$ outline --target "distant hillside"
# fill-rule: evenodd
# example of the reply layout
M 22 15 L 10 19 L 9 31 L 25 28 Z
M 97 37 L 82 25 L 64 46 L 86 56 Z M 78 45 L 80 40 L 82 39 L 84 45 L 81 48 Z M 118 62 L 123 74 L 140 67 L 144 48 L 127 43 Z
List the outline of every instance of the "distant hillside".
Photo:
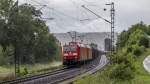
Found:
M 111 33 L 109 32 L 91 32 L 87 33 L 77 33 L 77 35 L 78 36 L 84 35 L 83 39 L 83 43 L 87 44 L 94 43 L 98 44 L 98 48 L 101 50 L 104 50 L 104 39 L 109 38 L 110 38 Z M 61 45 L 67 44 L 68 42 L 72 41 L 71 36 L 67 33 L 54 33 L 54 35 L 61 43 Z M 77 38 L 78 43 L 79 42 L 81 42 L 80 38 L 78 37 Z M 116 38 L 117 33 L 115 36 Z

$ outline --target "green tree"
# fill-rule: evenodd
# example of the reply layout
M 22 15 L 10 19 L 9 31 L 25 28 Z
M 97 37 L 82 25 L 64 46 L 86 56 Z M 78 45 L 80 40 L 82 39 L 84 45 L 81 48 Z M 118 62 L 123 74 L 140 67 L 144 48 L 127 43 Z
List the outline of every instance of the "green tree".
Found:
M 14 48 L 14 56 L 16 56 L 20 58 L 22 63 L 32 63 L 39 62 L 40 59 L 40 62 L 45 62 L 51 59 L 56 53 L 57 46 L 55 42 L 56 41 L 54 37 L 49 32 L 49 30 L 47 26 L 46 25 L 45 21 L 41 20 L 40 17 L 42 16 L 42 12 L 31 5 L 30 4 L 26 4 L 18 5 L 18 3 L 16 1 L 14 4 L 13 0 L 1 0 L 0 3 L 0 26 L 1 24 L 0 31 L 0 43 L 5 51 L 8 45 L 9 46 L 13 46 Z
M 126 44 L 127 40 L 128 42 L 129 35 L 127 31 L 123 31 L 119 36 L 118 38 L 117 45 L 118 48 L 116 49 L 121 48 L 126 46 Z

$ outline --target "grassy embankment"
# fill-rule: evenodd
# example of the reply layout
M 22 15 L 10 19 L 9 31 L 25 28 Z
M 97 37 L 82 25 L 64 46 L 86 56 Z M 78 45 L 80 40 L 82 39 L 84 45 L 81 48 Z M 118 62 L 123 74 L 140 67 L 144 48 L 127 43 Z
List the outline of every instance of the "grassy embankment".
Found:
M 143 61 L 149 54 L 150 56 L 150 49 L 147 50 L 147 51 L 138 58 L 134 64 L 135 66 L 136 71 L 135 72 L 134 71 L 135 75 L 134 79 L 130 80 L 131 81 L 126 80 L 126 81 L 121 80 L 117 80 L 109 78 L 110 76 L 110 75 L 113 65 L 107 67 L 104 71 L 100 72 L 99 72 L 95 75 L 94 76 L 92 75 L 88 76 L 83 79 L 79 80 L 73 83 L 76 84 L 150 84 L 150 74 L 147 73 L 149 72 L 146 72 L 143 66 Z
M 42 64 L 28 65 L 24 65 L 20 66 L 20 70 L 21 74 L 20 72 L 21 77 L 29 76 L 32 75 L 36 75 L 42 73 L 53 71 L 57 69 L 62 68 L 62 63 L 60 62 L 54 62 L 52 63 L 46 64 Z M 2 81 L 14 79 L 15 75 L 14 77 L 14 66 L 0 66 L 0 81 Z M 24 69 L 25 67 L 27 70 L 26 72 Z

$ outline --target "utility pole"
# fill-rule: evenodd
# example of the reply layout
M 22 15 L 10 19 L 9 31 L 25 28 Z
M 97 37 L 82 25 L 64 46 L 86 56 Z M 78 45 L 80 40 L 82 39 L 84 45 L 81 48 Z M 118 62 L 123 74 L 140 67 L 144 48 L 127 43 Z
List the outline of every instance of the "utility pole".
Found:
M 14 57 L 15 67 L 15 77 L 16 79 L 19 72 L 20 74 L 20 57 L 18 55 L 18 51 L 17 47 L 18 49 L 18 44 L 16 43 L 18 43 L 16 39 L 15 44 L 15 53 Z M 16 14 L 17 18 L 18 17 L 18 13 L 19 9 L 18 10 L 19 6 L 19 0 L 17 0 L 14 5 L 13 8 L 12 12 L 15 12 L 12 14 Z
M 110 5 L 111 7 L 110 13 L 112 14 L 110 14 L 111 18 L 111 53 L 115 51 L 115 28 L 114 30 L 115 26 L 115 13 L 114 2 L 110 3 L 105 5 Z
M 17 73 L 19 73 L 19 57 L 18 57 L 18 53 L 17 53 L 18 52 L 17 49 L 15 49 L 15 78 L 17 78 Z M 18 5 L 19 1 L 17 0 L 17 2 L 16 2 L 16 7 L 17 7 L 17 15 L 18 15 L 18 6 L 19 4 Z M 18 45 L 16 44 L 16 46 Z M 16 42 L 17 43 L 17 41 Z M 16 48 L 16 47 L 15 47 Z

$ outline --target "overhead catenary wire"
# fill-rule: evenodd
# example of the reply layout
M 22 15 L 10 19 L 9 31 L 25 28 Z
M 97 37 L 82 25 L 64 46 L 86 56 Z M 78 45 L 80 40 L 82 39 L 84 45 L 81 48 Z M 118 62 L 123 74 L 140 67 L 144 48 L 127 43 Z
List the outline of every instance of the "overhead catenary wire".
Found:
M 90 30 L 92 31 L 96 31 L 90 27 L 86 27 Z M 78 7 L 76 3 L 72 1 L 75 6 L 76 4 L 76 7 Z M 84 25 L 80 23 L 82 22 L 78 22 L 82 25 Z M 79 7 L 81 7 L 80 4 Z M 66 23 L 69 24 L 71 23 Z M 70 24 L 73 25 L 75 24 Z M 64 22 L 63 20 L 62 22 Z M 76 27 L 75 25 L 74 27 Z
M 80 21 L 75 18 L 71 16 L 69 16 L 57 10 L 46 5 L 46 9 L 47 8 L 51 10 L 55 11 L 55 16 L 56 14 L 59 18 L 63 18 L 59 16 L 61 15 L 64 16 L 68 18 L 69 17 L 75 21 L 79 21 L 78 22 Z M 44 5 L 34 0 L 30 0 L 40 5 Z M 58 27 L 62 29 L 64 27 L 60 27 L 60 26 Z M 68 24 L 72 25 L 74 24 L 67 23 Z M 60 19 L 60 21 L 64 23 L 64 21 L 61 21 Z M 57 26 L 60 24 L 56 23 L 57 24 L 59 24 Z M 58 15 L 58 13 L 59 13 L 59 14 Z M 66 24 L 66 23 L 65 23 L 65 24 Z
M 97 19 L 95 18 L 89 18 L 89 16 L 87 13 L 89 12 L 86 11 L 81 9 L 83 9 L 81 6 L 81 4 L 79 4 L 73 0 L 67 0 L 71 2 L 72 2 L 73 5 L 77 8 L 79 12 L 77 13 L 79 13 L 80 12 L 86 14 L 84 15 L 88 17 L 88 18 L 83 19 L 79 18 L 79 21 L 88 20 L 90 21 L 91 20 Z M 78 15 L 80 14 L 76 14 Z
M 70 1 L 71 1 L 74 6 L 75 6 L 77 10 L 80 10 L 80 6 L 78 6 L 78 4 L 72 0 L 67 0 Z M 80 12 L 77 13 L 79 14 L 76 14 L 79 21 L 80 21 L 80 13 L 79 15 Z
M 84 13 L 86 17 L 87 15 L 88 18 L 83 19 L 79 18 L 80 21 L 90 21 L 98 18 L 89 18 L 89 15 L 87 14 L 88 12 L 84 10 L 82 10 L 83 8 L 82 9 L 81 4 L 79 4 L 72 0 L 67 0 L 70 1 L 74 4 L 72 5 L 75 5 L 77 9 L 81 11 L 81 13 Z
M 84 6 L 86 5 L 82 5 L 82 7 L 89 11 L 98 17 L 111 24 L 112 23 L 99 15 L 95 13 L 89 9 Z
M 60 14 L 70 18 L 74 20 L 78 21 L 78 19 L 72 16 L 66 14 L 62 12 L 50 7 L 47 5 L 46 4 L 46 8 L 47 8 L 56 12 Z M 30 0 L 40 5 L 44 5 L 35 0 Z
M 32 1 L 32 2 L 37 4 L 40 5 L 45 5 L 45 8 L 52 10 L 54 14 L 58 16 L 59 14 L 59 18 L 63 18 L 61 17 L 60 16 L 60 15 L 68 18 L 68 17 L 74 21 L 76 21 L 80 24 L 83 25 L 85 24 L 81 23 L 82 22 L 78 19 L 74 17 L 64 13 L 49 6 L 44 4 L 42 4 L 39 2 L 35 0 L 29 0 Z M 78 5 L 76 2 L 72 1 L 73 4 L 77 7 L 78 7 Z M 90 30 L 92 31 L 96 31 L 90 27 L 86 27 Z M 65 23 L 63 22 L 65 21 L 60 21 L 62 22 L 65 24 L 73 25 L 75 24 L 70 24 L 70 21 L 69 23 Z M 81 5 L 79 5 L 80 7 L 78 8 L 79 10 L 81 6 L 82 9 Z M 61 29 L 63 28 L 59 26 Z M 87 14 L 87 12 L 84 13 Z M 47 19 L 46 17 L 45 19 Z M 52 18 L 51 17 L 51 19 L 52 19 Z M 55 18 L 54 17 L 54 19 L 55 19 Z M 94 20 L 94 19 L 93 18 L 93 20 Z M 57 22 L 57 24 L 58 24 L 58 23 Z
M 87 0 L 79 0 L 81 1 L 88 5 L 89 6 L 97 6 L 97 7 L 102 8 L 98 6 L 100 6 L 101 5 L 97 5 L 99 4 L 92 2 L 94 3 L 90 2 L 86 1 Z
M 103 7 L 101 7 L 101 5 L 95 2 L 94 4 L 94 2 L 92 3 L 85 0 L 79 0 L 85 3 L 84 6 L 86 3 L 86 6 L 95 7 L 101 10 L 105 10 L 105 8 Z
M 57 30 L 61 29 L 62 30 L 66 30 L 66 28 L 62 27 L 56 22 L 54 23 L 58 24 L 56 26 L 58 27 L 54 28 Z M 46 20 L 54 20 L 56 19 L 52 17 L 48 18 L 50 17 L 44 18 L 43 17 L 39 19 Z M 43 4 L 40 3 L 34 0 L 29 0 L 36 3 L 38 5 L 33 5 L 36 6 L 42 6 Z M 59 16 L 60 14 L 55 13 L 54 15 L 58 17 L 59 17 L 59 18 L 61 22 L 61 17 Z M 48 5 L 44 5 L 45 7 Z M 54 9 L 52 8 L 51 8 L 52 10 Z M 62 22 L 63 22 L 63 21 L 62 20 Z M 57 29 L 58 28 L 60 29 Z
M 57 21 L 56 23 L 58 27 L 61 28 L 61 29 L 66 30 L 66 28 L 63 28 L 62 26 L 60 26 L 61 23 L 63 23 L 62 25 L 67 24 L 67 25 L 69 24 L 69 25 L 71 25 L 72 27 L 77 27 L 74 25 L 74 23 L 70 23 L 70 22 L 65 23 L 65 21 L 63 21 L 63 19 L 60 14 L 54 13 L 55 16 L 59 17 L 57 19 L 59 19 L 59 20 L 53 19 Z M 61 21 L 60 25 L 58 22 Z M 58 26 L 59 25 L 59 26 Z
M 86 10 L 80 10 L 83 9 L 81 6 L 81 4 L 79 4 L 72 0 L 67 0 L 70 1 L 74 4 L 73 5 L 77 6 L 75 7 L 79 9 L 77 10 L 79 10 L 83 13 L 85 13 L 87 17 L 89 17 L 89 15 L 87 14 L 88 13 L 84 11 Z M 98 18 L 87 18 L 83 19 L 80 19 L 80 23 L 83 25 L 85 25 L 81 22 L 86 21 L 92 21 L 98 19 Z M 92 28 L 94 27 L 87 26 L 85 27 L 92 31 L 94 31 L 96 30 Z
M 80 22 L 85 22 L 85 21 L 93 21 L 100 18 L 106 21 L 106 22 L 110 23 L 111 22 L 104 18 L 99 15 L 96 15 L 97 17 L 96 18 L 85 18 L 85 19 L 81 19 Z M 99 5 L 96 5 L 96 4 L 91 4 L 90 2 L 84 0 L 80 0 L 83 1 L 85 4 L 88 4 L 87 6 L 96 6 L 97 8 L 100 8 L 104 10 L 104 8 L 99 7 Z M 80 6 L 83 9 L 83 7 L 82 7 L 83 5 L 81 5 L 72 0 L 68 0 L 71 1 L 74 5 L 77 5 Z M 87 26 L 88 29 L 95 31 L 94 29 L 91 28 L 96 28 L 96 27 L 90 27 L 90 26 Z M 85 14 L 87 14 L 87 16 L 90 16 L 87 14 L 87 12 L 84 12 Z M 80 8 L 81 11 L 83 12 Z M 94 12 L 92 12 L 93 14 Z M 85 9 L 84 10 L 85 10 Z M 91 12 L 91 11 L 90 11 Z M 88 12 L 89 13 L 89 12 Z M 96 14 L 96 13 L 95 13 Z M 93 25 L 94 26 L 94 25 Z
M 84 0 L 80 0 L 87 4 L 92 4 L 89 2 Z

